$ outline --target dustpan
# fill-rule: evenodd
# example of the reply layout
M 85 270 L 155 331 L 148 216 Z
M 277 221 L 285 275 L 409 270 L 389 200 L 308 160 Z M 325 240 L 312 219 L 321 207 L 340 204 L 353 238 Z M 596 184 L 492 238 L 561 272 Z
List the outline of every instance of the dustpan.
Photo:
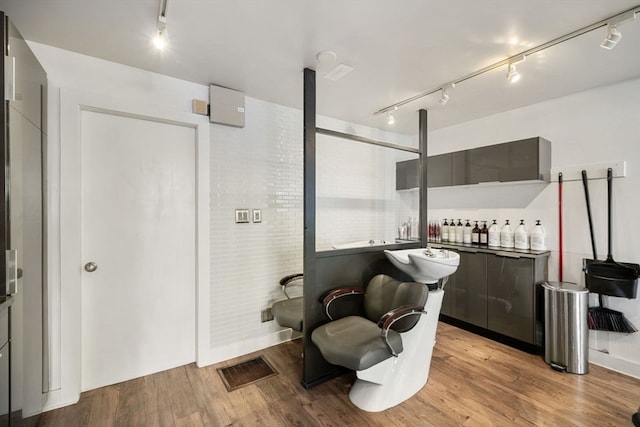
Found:
M 592 238 L 592 244 L 594 252 L 594 260 L 590 262 L 585 262 L 583 266 L 585 270 L 586 286 L 591 292 L 608 295 L 631 298 L 635 298 L 637 291 L 637 285 L 640 268 L 637 264 L 622 264 L 614 261 L 612 253 L 612 170 L 610 167 L 607 171 L 608 205 L 608 253 L 605 261 L 598 261 L 595 252 L 595 243 L 593 243 L 593 230 L 591 221 L 590 208 L 586 175 L 586 171 L 582 171 L 583 182 L 589 215 L 590 230 Z

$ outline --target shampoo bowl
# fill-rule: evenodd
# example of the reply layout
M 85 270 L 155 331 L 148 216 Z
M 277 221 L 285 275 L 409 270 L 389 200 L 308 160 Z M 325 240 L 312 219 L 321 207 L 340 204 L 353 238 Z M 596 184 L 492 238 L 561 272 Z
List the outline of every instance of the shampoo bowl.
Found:
M 444 249 L 433 249 L 428 247 L 426 248 L 395 250 L 384 250 L 385 254 L 392 264 L 402 271 L 410 276 L 416 281 L 420 283 L 431 284 L 437 283 L 439 280 L 451 275 L 457 270 L 460 260 L 460 256 L 458 253 Z

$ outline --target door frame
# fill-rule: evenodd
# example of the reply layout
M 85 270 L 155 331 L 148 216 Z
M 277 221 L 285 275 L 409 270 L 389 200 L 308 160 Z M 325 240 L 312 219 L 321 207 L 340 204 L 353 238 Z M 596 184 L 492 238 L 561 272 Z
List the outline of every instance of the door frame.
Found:
M 60 94 L 60 227 L 59 243 L 60 253 L 60 296 L 54 311 L 60 317 L 51 321 L 60 325 L 58 361 L 53 361 L 60 373 L 59 389 L 53 391 L 49 401 L 54 407 L 70 399 L 78 401 L 81 389 L 82 354 L 81 339 L 81 279 L 82 275 L 81 224 L 81 111 L 91 111 L 187 127 L 195 129 L 196 144 L 194 161 L 195 173 L 195 224 L 196 254 L 195 273 L 196 283 L 195 346 L 196 362 L 199 367 L 206 364 L 210 338 L 209 269 L 209 174 L 209 121 L 207 117 L 179 111 L 168 110 L 120 99 L 109 99 L 101 95 L 61 89 Z

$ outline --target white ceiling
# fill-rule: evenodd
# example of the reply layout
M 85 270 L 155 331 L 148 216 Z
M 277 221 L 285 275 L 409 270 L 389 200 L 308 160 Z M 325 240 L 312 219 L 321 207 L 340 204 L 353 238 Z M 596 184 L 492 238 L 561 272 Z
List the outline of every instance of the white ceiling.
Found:
M 26 39 L 203 84 L 213 83 L 243 91 L 248 96 L 298 108 L 302 108 L 302 71 L 304 67 L 317 68 L 315 54 L 328 49 L 338 54 L 336 64 L 345 63 L 356 69 L 336 82 L 323 79 L 319 68 L 317 113 L 361 124 L 388 129 L 384 115 L 372 116 L 374 111 L 440 85 L 590 24 L 640 5 L 640 0 L 403 0 L 169 0 L 167 15 L 170 48 L 162 53 L 153 49 L 150 40 L 155 28 L 160 0 L 0 0 L 0 7 L 13 21 Z M 640 18 L 619 27 L 624 37 L 612 51 L 598 47 L 607 30 L 602 28 L 531 56 L 518 67 L 523 77 L 517 85 L 506 84 L 506 66 L 459 84 L 450 93 L 452 98 L 445 107 L 438 104 L 438 96 L 431 96 L 399 108 L 393 130 L 414 134 L 417 120 L 415 111 L 420 108 L 430 109 L 429 126 L 434 129 L 599 86 L 640 76 Z

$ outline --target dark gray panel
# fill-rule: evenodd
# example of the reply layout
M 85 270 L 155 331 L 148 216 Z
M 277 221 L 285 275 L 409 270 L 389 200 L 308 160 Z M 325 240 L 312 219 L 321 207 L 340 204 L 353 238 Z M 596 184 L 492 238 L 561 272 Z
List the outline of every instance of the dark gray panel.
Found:
M 342 251 L 321 252 L 316 255 L 315 260 L 316 272 L 312 281 L 305 270 L 304 303 L 304 369 L 303 384 L 310 386 L 326 378 L 341 372 L 342 368 L 334 366 L 325 361 L 317 348 L 310 340 L 312 330 L 328 321 L 324 313 L 320 299 L 323 294 L 329 290 L 341 287 L 365 287 L 369 280 L 377 274 L 387 274 L 399 280 L 406 281 L 413 281 L 407 276 L 398 270 L 389 262 L 381 249 L 374 249 L 367 252 L 353 253 L 346 253 Z M 420 246 L 416 245 L 402 245 L 402 249 Z
M 460 264 L 457 271 L 449 278 L 448 290 L 451 295 L 451 316 L 457 319 L 485 328 L 487 327 L 487 283 L 486 276 L 487 268 L 486 263 L 487 255 L 479 253 L 468 253 L 460 251 Z
M 427 159 L 427 168 L 428 184 L 429 188 L 442 187 L 452 185 L 452 153 L 440 154 L 442 155 L 429 156 Z
M 396 163 L 396 190 L 416 189 L 419 188 L 420 180 L 420 170 L 419 159 L 413 159 Z
M 488 255 L 487 262 L 488 302 L 488 329 L 530 343 L 534 343 L 534 332 L 535 328 L 534 309 L 535 284 L 534 271 L 534 260 L 525 258 L 513 258 L 494 255 Z
M 467 151 L 460 151 L 458 152 L 451 153 L 452 158 L 451 161 L 452 166 L 451 175 L 452 185 L 464 185 L 468 183 L 469 170 L 468 165 L 468 161 L 467 159 L 468 155 Z
M 500 181 L 501 173 L 502 169 L 507 168 L 509 161 L 509 151 L 508 144 L 499 144 L 472 149 L 467 151 L 467 161 L 468 175 L 467 184 L 475 184 L 483 182 L 493 182 Z

